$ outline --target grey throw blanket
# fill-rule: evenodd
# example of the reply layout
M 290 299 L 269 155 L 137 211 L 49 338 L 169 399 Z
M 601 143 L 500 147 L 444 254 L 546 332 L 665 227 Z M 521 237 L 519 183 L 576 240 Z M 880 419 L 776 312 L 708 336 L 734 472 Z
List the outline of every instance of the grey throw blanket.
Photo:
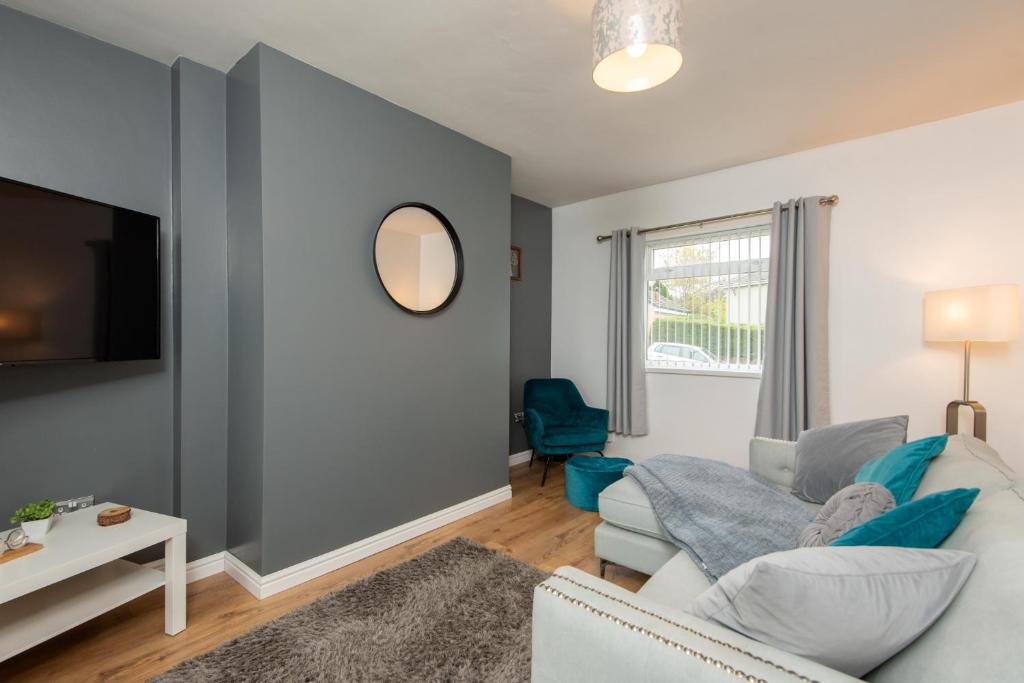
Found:
M 660 455 L 625 469 L 625 474 L 636 480 L 646 493 L 660 522 L 675 544 L 685 550 L 713 581 L 739 565 L 764 554 L 795 548 L 799 534 L 815 515 L 794 497 L 748 471 L 717 461 L 681 455 Z

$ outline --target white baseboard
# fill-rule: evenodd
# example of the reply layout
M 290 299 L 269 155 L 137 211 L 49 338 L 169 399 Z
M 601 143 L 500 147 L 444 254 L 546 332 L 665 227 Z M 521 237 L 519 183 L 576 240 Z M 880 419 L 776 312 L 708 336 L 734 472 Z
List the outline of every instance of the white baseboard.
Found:
M 225 552 L 221 552 L 186 563 L 186 583 L 190 583 L 225 571 Z M 145 566 L 162 571 L 164 566 L 164 560 L 161 559 L 145 563 Z
M 224 570 L 241 585 L 259 600 L 265 598 L 365 558 L 511 498 L 511 486 L 506 486 L 431 514 L 292 566 L 264 576 L 259 575 L 229 552 L 224 554 Z
M 225 563 L 224 571 L 240 585 L 257 598 L 266 597 L 261 595 L 260 585 L 261 583 L 261 577 L 247 565 L 229 552 L 225 552 Z
M 528 462 L 530 461 L 532 450 L 527 450 L 509 455 L 509 467 Z

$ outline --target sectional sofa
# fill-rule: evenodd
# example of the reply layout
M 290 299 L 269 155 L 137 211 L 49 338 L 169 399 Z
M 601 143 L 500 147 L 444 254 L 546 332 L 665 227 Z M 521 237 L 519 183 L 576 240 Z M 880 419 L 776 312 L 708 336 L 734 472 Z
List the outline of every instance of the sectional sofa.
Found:
M 770 681 L 817 681 L 823 683 L 855 680 L 850 676 L 794 654 L 788 653 L 687 613 L 688 603 L 710 586 L 708 580 L 687 555 L 667 541 L 646 499 L 628 477 L 605 491 L 599 503 L 603 522 L 594 535 L 597 556 L 653 575 L 636 594 L 569 566 L 560 568 L 534 591 L 533 681 Z M 890 683 L 910 681 L 983 681 L 995 683 L 1018 681 L 1024 676 L 1024 648 L 1019 643 L 1019 628 L 1024 610 L 1024 489 L 1016 475 L 987 443 L 963 435 L 950 438 L 945 450 L 930 465 L 914 498 L 956 487 L 979 487 L 981 492 L 965 519 L 941 547 L 967 551 L 977 555 L 977 563 L 967 583 L 947 610 L 921 637 L 865 677 L 867 681 Z M 754 439 L 750 451 L 750 469 L 784 488 L 791 485 L 795 461 L 795 443 Z M 835 605 L 836 628 L 842 628 L 843 604 Z

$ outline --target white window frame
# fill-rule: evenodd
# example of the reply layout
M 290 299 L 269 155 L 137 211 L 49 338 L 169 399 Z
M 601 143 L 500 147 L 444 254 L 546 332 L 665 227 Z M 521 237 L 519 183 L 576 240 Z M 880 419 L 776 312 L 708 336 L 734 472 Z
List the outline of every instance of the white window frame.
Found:
M 682 245 L 695 242 L 695 238 L 703 238 L 709 241 L 729 235 L 748 236 L 752 237 L 770 234 L 770 216 L 757 216 L 711 225 L 704 225 L 672 231 L 658 237 L 649 236 L 645 241 L 644 268 L 644 318 L 642 343 L 646 373 L 654 374 L 698 375 L 723 377 L 761 379 L 764 359 L 758 369 L 732 369 L 657 365 L 658 361 L 647 360 L 648 341 L 650 308 L 647 304 L 647 292 L 650 281 L 704 276 L 736 274 L 755 270 L 767 274 L 770 253 L 759 254 L 757 258 L 749 258 L 743 261 L 733 261 L 654 268 L 652 256 L 653 251 L 677 244 Z M 758 308 L 759 315 L 765 314 Z

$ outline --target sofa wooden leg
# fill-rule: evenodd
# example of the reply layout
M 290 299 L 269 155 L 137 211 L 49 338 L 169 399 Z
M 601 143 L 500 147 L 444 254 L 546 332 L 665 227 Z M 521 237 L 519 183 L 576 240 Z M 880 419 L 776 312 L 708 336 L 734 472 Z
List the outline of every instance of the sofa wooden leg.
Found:
M 535 453 L 535 449 L 531 449 L 531 455 L 528 468 L 532 468 L 533 460 L 534 462 Z
M 545 454 L 545 464 L 542 476 L 541 487 L 543 487 L 545 483 L 551 459 L 551 455 Z
M 600 559 L 599 566 L 599 573 L 601 578 L 605 578 L 606 569 L 609 563 L 606 559 Z

